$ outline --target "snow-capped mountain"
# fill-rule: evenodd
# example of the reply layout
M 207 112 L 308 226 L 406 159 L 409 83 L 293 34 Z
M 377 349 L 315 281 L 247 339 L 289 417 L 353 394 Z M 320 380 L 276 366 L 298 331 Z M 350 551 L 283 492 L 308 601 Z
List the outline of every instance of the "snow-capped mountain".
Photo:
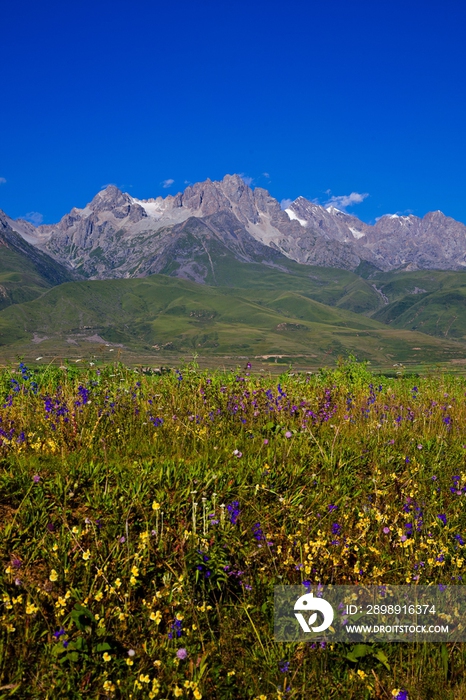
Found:
M 220 181 L 195 183 L 176 195 L 140 201 L 111 185 L 100 192 L 82 209 L 74 208 L 56 224 L 35 227 L 25 221 L 8 219 L 9 225 L 25 239 L 63 264 L 87 277 L 98 278 L 143 276 L 162 271 L 203 282 L 214 270 L 213 256 L 232 255 L 241 261 L 280 265 L 285 257 L 301 263 L 354 270 L 365 260 L 383 270 L 406 268 L 464 269 L 466 265 L 466 226 L 438 212 L 430 212 L 425 217 L 385 215 L 372 226 L 334 207 L 325 208 L 300 196 L 283 211 L 277 201 L 263 188 L 249 188 L 238 175 L 227 175 Z

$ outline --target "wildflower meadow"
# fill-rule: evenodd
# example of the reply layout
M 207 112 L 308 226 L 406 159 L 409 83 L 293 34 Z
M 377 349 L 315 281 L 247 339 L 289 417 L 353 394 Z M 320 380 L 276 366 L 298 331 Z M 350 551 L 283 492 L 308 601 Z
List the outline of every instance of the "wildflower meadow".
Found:
M 466 566 L 466 380 L 445 374 L 383 376 L 372 373 L 352 357 L 336 367 L 311 374 L 287 372 L 274 378 L 249 366 L 231 372 L 201 371 L 195 362 L 161 375 L 117 364 L 82 367 L 69 363 L 39 367 L 17 364 L 0 373 L 0 698 L 76 700 L 80 698 L 288 699 L 293 698 L 411 700 L 466 698 L 466 653 L 462 644 L 389 643 L 357 644 L 277 643 L 273 636 L 273 590 L 277 584 L 345 584 L 463 585 Z

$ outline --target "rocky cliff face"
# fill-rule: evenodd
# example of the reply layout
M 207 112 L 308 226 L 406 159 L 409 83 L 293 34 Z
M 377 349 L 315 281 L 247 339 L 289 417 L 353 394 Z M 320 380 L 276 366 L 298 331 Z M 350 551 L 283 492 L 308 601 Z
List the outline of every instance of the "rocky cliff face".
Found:
M 36 272 L 41 275 L 43 279 L 51 285 L 56 285 L 77 278 L 67 268 L 58 263 L 49 256 L 30 243 L 21 235 L 11 227 L 9 218 L 0 209 L 0 249 L 3 247 L 11 250 L 35 268 Z
M 415 216 L 384 216 L 373 226 L 366 229 L 365 238 L 358 240 L 356 248 L 367 254 L 367 258 L 384 270 L 394 269 L 402 267 L 409 270 L 422 269 L 445 269 L 461 270 L 466 268 L 466 226 L 440 212 L 428 212 L 422 219 Z
M 373 227 L 333 207 L 325 208 L 300 196 L 285 211 L 265 189 L 248 187 L 238 175 L 226 175 L 222 181 L 196 183 L 177 195 L 145 200 L 138 200 L 112 186 L 102 189 L 84 209 L 74 209 L 56 225 L 33 227 L 26 222 L 9 222 L 19 234 L 63 264 L 91 278 L 142 276 L 171 268 L 175 274 L 202 281 L 209 277 L 209 246 L 216 245 L 243 261 L 279 264 L 281 254 L 300 263 L 355 270 L 362 261 L 368 261 L 380 269 L 409 268 L 465 269 L 466 265 L 466 226 L 438 212 L 429 213 L 422 219 L 415 217 L 383 216 Z

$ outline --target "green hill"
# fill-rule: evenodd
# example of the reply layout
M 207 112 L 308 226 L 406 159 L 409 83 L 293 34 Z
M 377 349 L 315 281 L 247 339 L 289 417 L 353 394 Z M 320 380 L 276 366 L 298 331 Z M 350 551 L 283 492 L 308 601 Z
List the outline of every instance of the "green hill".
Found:
M 419 270 L 411 272 L 401 271 L 381 272 L 372 275 L 371 280 L 387 297 L 391 303 L 405 296 L 412 297 L 414 302 L 418 301 L 420 294 L 429 293 L 454 288 L 466 286 L 466 271 L 462 272 L 435 270 Z
M 394 328 L 420 331 L 433 336 L 466 342 L 466 286 L 424 294 L 419 297 L 404 297 L 400 300 L 389 305 L 375 314 L 374 318 L 388 324 Z
M 69 280 L 73 279 L 73 275 L 50 257 L 25 241 L 19 234 L 12 230 L 2 212 L 0 210 L 0 310 L 12 304 L 20 304 L 36 298 L 51 287 Z
M 335 268 L 325 268 L 300 264 L 281 256 L 279 264 L 242 263 L 223 247 L 215 255 L 211 245 L 212 271 L 206 276 L 207 284 L 216 287 L 225 288 L 257 290 L 258 294 L 271 291 L 293 291 L 327 305 L 336 306 L 358 313 L 372 313 L 382 305 L 381 297 L 369 282 L 349 271 Z M 171 276 L 175 271 L 168 265 L 162 272 Z
M 42 347 L 48 347 L 56 353 L 73 344 L 90 339 L 122 344 L 135 352 L 174 351 L 197 351 L 208 355 L 229 353 L 255 356 L 272 354 L 303 355 L 315 358 L 316 364 L 332 356 L 350 352 L 379 364 L 394 362 L 411 362 L 418 358 L 413 348 L 422 348 L 422 360 L 427 362 L 444 361 L 465 356 L 463 347 L 421 334 L 388 328 L 377 321 L 341 308 L 326 306 L 302 294 L 292 292 L 221 289 L 160 275 L 136 279 L 72 282 L 52 288 L 36 300 L 7 308 L 0 312 L 0 344 L 19 350 L 30 343 L 35 333 L 47 340 Z

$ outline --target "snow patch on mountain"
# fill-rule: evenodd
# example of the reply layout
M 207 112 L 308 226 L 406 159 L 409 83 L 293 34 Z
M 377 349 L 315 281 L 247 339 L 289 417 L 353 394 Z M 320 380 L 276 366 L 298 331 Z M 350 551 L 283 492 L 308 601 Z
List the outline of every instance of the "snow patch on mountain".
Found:
M 303 219 L 299 218 L 293 210 L 289 208 L 288 208 L 284 210 L 287 214 L 291 221 L 292 220 L 297 220 L 303 227 L 307 226 L 307 222 Z
M 348 227 L 352 234 L 353 234 L 354 238 L 358 239 L 364 237 L 366 234 L 352 227 Z

